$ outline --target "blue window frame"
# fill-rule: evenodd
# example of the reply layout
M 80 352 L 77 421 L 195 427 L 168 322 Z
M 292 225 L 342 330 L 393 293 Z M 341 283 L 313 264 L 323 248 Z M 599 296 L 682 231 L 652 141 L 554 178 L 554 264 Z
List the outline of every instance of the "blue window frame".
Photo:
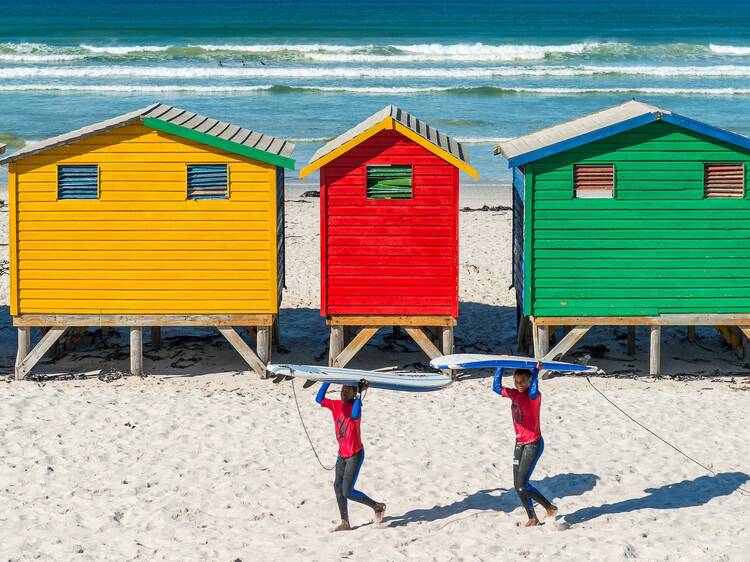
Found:
M 187 198 L 196 200 L 203 199 L 228 199 L 228 167 L 226 164 L 220 165 L 196 165 L 187 165 Z
M 98 199 L 99 195 L 99 171 L 97 165 L 59 165 L 57 169 L 58 175 L 58 199 Z

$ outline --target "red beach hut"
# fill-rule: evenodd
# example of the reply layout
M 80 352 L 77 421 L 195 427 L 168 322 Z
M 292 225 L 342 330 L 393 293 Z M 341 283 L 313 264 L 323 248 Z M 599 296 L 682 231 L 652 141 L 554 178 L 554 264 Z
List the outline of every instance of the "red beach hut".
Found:
M 301 178 L 320 169 L 321 241 L 321 311 L 331 328 L 329 365 L 345 366 L 382 326 L 401 326 L 430 357 L 452 352 L 453 331 L 458 313 L 458 237 L 459 169 L 476 178 L 478 173 L 468 162 L 466 150 L 461 144 L 397 107 L 390 105 L 320 148 L 301 172 Z M 345 327 L 360 327 L 359 333 L 345 346 Z M 442 352 L 432 339 L 437 336 Z

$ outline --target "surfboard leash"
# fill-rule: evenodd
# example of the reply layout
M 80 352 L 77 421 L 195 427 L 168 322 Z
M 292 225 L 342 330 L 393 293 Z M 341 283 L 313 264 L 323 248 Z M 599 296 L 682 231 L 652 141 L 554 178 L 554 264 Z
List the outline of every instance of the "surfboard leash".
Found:
M 655 437 L 698 466 L 715 476 L 719 476 L 716 472 L 707 466 L 690 456 L 643 424 L 634 418 L 609 398 L 598 388 L 593 383 L 587 374 L 586 379 L 590 386 L 608 402 L 630 420 Z M 750 491 L 738 485 L 737 490 L 744 495 L 750 495 Z
M 335 464 L 330 467 L 325 466 L 322 462 L 314 446 L 305 423 L 303 418 L 297 397 L 296 393 L 296 389 L 294 383 L 294 378 L 290 380 L 293 392 L 295 403 L 302 426 L 307 437 L 308 441 L 316 459 L 321 467 L 322 468 L 327 471 L 331 471 L 335 468 Z

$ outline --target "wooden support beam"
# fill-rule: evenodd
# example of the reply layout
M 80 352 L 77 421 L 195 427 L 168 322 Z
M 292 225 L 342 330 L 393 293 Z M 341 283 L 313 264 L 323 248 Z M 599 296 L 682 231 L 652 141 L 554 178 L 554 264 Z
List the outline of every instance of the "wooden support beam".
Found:
M 130 371 L 133 376 L 143 376 L 143 328 L 139 326 L 134 326 L 130 328 Z
M 635 356 L 636 350 L 636 326 L 627 326 L 627 353 L 631 356 Z
M 257 338 L 256 340 L 258 356 L 261 362 L 265 365 L 271 362 L 272 333 L 271 326 L 260 326 L 257 330 Z
M 652 326 L 650 334 L 650 375 L 659 375 L 661 370 L 661 360 L 660 356 L 661 338 L 661 326 Z
M 696 326 L 688 326 L 687 331 L 687 337 L 689 342 L 696 342 L 697 330 Z
M 566 353 L 592 328 L 588 326 L 582 326 L 580 327 L 575 327 L 563 337 L 551 351 L 542 356 L 542 361 L 553 361 L 564 355 Z
M 161 327 L 157 326 L 153 326 L 155 327 L 151 327 L 151 340 L 152 348 L 156 350 L 160 349 L 162 344 L 161 331 Z
M 51 347 L 56 343 L 66 330 L 64 327 L 55 327 L 48 330 L 37 345 L 16 365 L 16 379 L 24 379 L 31 370 Z
M 333 357 L 332 364 L 333 367 L 345 367 L 364 346 L 377 332 L 379 329 L 378 325 L 373 327 L 363 327 L 360 331 L 345 348 Z M 331 340 L 333 342 L 333 327 L 332 325 Z
M 220 326 L 216 327 L 228 341 L 248 364 L 257 375 L 263 379 L 266 375 L 266 366 L 251 348 L 232 327 Z
M 29 354 L 31 350 L 31 328 L 27 327 L 22 327 L 17 329 L 18 331 L 18 344 L 17 355 L 15 364 L 16 378 L 21 380 L 23 377 L 19 375 L 19 366 Z
M 331 325 L 329 344 L 329 357 L 328 362 L 329 366 L 334 366 L 334 362 L 344 349 L 346 345 L 345 342 L 345 326 L 339 325 Z
M 442 327 L 442 351 L 444 355 L 448 355 L 453 354 L 454 350 L 454 327 Z
M 22 326 L 52 326 L 56 327 L 79 326 L 211 326 L 272 326 L 275 314 L 218 314 L 214 315 L 196 314 L 164 315 L 135 315 L 99 314 L 84 315 L 64 314 L 25 314 L 13 318 L 13 325 L 17 327 Z
M 538 325 L 534 322 L 532 327 L 534 343 L 534 356 L 536 359 L 540 359 L 548 353 L 549 349 L 549 337 L 548 326 L 544 325 Z
M 424 332 L 421 328 L 408 326 L 403 328 L 417 344 L 428 356 L 431 359 L 442 356 L 441 352 Z
M 372 326 L 400 326 L 404 327 L 409 326 L 415 327 L 434 326 L 456 326 L 456 319 L 451 316 L 395 316 L 327 316 L 327 325 Z

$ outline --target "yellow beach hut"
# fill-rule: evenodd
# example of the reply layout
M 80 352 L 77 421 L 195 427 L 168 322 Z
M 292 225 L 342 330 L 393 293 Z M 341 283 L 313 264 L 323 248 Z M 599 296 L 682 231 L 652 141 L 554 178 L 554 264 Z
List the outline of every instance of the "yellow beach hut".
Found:
M 216 326 L 256 373 L 264 376 L 282 294 L 284 275 L 284 168 L 294 168 L 292 143 L 164 104 L 157 104 L 27 146 L 1 159 L 8 166 L 10 217 L 10 312 L 18 332 L 17 378 L 23 378 L 69 327 L 125 326 L 130 328 L 131 372 L 142 373 L 142 328 L 151 326 L 157 339 L 160 326 Z M 255 352 L 238 334 L 234 326 L 251 327 L 258 334 Z M 44 327 L 46 333 L 32 351 L 31 327 Z

